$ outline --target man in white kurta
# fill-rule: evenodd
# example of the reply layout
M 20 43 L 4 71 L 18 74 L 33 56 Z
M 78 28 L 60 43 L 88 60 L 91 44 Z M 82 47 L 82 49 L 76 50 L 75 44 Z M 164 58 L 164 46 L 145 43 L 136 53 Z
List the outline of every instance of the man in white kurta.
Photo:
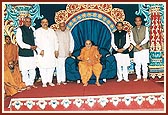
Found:
M 35 74 L 36 74 L 35 70 L 36 66 L 35 55 L 36 55 L 35 50 L 37 46 L 35 46 L 34 39 L 34 35 L 33 33 L 35 29 L 32 27 L 31 26 L 31 18 L 27 17 L 25 17 L 24 21 L 23 26 L 21 26 L 17 29 L 16 36 L 16 40 L 18 44 L 19 48 L 19 68 L 21 72 L 22 76 L 23 82 L 25 82 L 26 85 L 29 89 L 31 86 L 35 88 L 37 87 L 32 84 L 34 84 Z
M 141 65 L 142 67 L 142 71 L 143 75 L 142 77 L 144 81 L 148 81 L 147 78 L 148 74 L 148 70 L 149 56 L 149 35 L 148 28 L 142 25 L 141 26 L 142 22 L 141 17 L 137 16 L 135 19 L 135 23 L 136 25 L 132 30 L 130 34 L 131 38 L 129 39 L 131 39 L 131 43 L 135 46 L 133 50 L 134 51 L 134 55 L 135 69 L 137 77 L 134 81 L 137 81 L 141 79 Z
M 72 51 L 73 53 L 74 46 L 74 42 L 71 32 L 68 30 L 66 28 L 65 22 L 61 22 L 59 26 L 60 30 L 57 30 L 56 33 L 58 40 L 59 48 L 58 46 L 57 57 L 57 70 L 56 68 L 57 72 L 57 85 L 60 85 L 60 83 L 67 84 L 65 83 L 66 81 L 65 66 L 65 61 L 68 56 L 71 56 Z
M 130 64 L 130 60 L 129 56 L 128 52 L 129 53 L 127 49 L 130 45 L 130 43 L 129 36 L 127 32 L 123 30 L 123 23 L 121 22 L 117 22 L 116 26 L 117 28 L 117 29 L 114 33 L 114 35 L 112 32 L 112 36 L 111 45 L 115 51 L 115 54 L 114 55 L 116 59 L 117 63 L 117 74 L 118 78 L 117 82 L 119 82 L 123 80 L 123 79 L 127 82 L 129 82 L 128 77 L 128 70 L 127 68 Z
M 48 26 L 48 20 L 46 19 L 42 19 L 41 22 L 42 27 L 38 28 L 35 32 L 35 38 L 36 36 L 35 43 L 37 46 L 37 51 L 39 55 L 38 58 L 38 65 L 40 72 L 40 73 L 42 80 L 42 87 L 47 87 L 47 83 L 49 83 L 50 86 L 56 86 L 52 83 L 53 77 L 53 73 L 55 69 L 56 65 L 56 63 L 55 52 L 58 51 L 58 42 L 57 37 L 53 29 L 50 29 Z

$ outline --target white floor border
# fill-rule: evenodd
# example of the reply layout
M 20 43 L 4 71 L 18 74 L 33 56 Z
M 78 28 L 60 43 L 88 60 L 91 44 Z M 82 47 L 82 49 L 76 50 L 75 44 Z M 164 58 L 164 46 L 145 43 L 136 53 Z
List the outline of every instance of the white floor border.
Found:
M 166 99 L 165 98 L 164 92 L 160 92 L 156 93 L 147 93 L 129 94 L 125 94 L 111 95 L 107 95 L 89 96 L 80 96 L 62 97 L 54 97 L 36 98 L 12 98 L 9 105 L 10 111 L 13 112 L 12 108 L 15 107 L 16 112 L 20 112 L 19 109 L 23 106 L 27 106 L 28 109 L 31 110 L 26 112 L 30 112 L 34 105 L 35 106 L 39 106 L 40 109 L 44 111 L 45 108 L 47 104 L 54 108 L 55 109 L 59 105 L 63 106 L 65 109 L 72 105 L 73 104 L 77 106 L 79 108 L 84 104 L 86 104 L 91 107 L 93 107 L 95 103 L 99 103 L 102 107 L 105 107 L 107 103 L 111 103 L 115 106 L 117 106 L 120 102 L 124 102 L 126 106 L 128 106 L 134 101 L 135 103 L 136 101 L 138 105 L 142 105 L 144 101 L 148 101 L 149 103 L 149 105 L 153 106 L 155 102 L 160 101 L 164 106 L 163 110 L 165 110 Z M 38 110 L 37 112 L 39 112 Z

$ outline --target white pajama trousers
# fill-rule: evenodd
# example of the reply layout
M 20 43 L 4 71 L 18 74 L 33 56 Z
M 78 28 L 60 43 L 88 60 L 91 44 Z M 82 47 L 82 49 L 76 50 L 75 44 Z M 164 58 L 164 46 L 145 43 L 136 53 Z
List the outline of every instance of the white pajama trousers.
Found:
M 113 55 L 115 56 L 117 63 L 117 75 L 119 80 L 125 79 L 123 80 L 128 80 L 128 68 L 126 68 L 130 65 L 130 61 L 129 54 L 126 54 L 118 53 Z
M 144 49 L 146 50 L 137 51 L 139 52 L 134 52 L 134 61 L 136 65 L 135 64 L 135 69 L 137 77 L 137 79 L 141 79 L 141 66 L 142 66 L 142 70 L 143 76 L 142 75 L 143 78 L 147 78 L 148 74 L 148 70 L 149 56 L 149 49 Z
M 36 64 L 35 57 L 25 57 L 19 56 L 19 68 L 21 72 L 22 76 L 22 79 L 24 83 L 25 81 L 25 85 L 28 86 L 32 86 L 34 83 L 34 81 L 36 73 L 35 68 L 36 68 Z
M 128 80 L 128 70 L 127 66 L 125 66 L 117 65 L 117 75 L 119 80 L 125 79 L 123 80 Z
M 39 68 L 42 81 L 43 85 L 46 85 L 48 83 L 52 83 L 53 77 L 53 75 L 55 68 Z
M 65 62 L 66 58 L 59 58 L 58 56 L 57 63 L 56 71 L 57 73 L 57 83 L 65 82 L 66 80 L 65 67 Z
M 23 82 L 25 82 L 25 85 L 28 86 L 32 86 L 34 83 L 35 76 L 36 74 L 35 69 L 30 69 L 28 70 L 23 70 L 21 71 L 22 77 Z

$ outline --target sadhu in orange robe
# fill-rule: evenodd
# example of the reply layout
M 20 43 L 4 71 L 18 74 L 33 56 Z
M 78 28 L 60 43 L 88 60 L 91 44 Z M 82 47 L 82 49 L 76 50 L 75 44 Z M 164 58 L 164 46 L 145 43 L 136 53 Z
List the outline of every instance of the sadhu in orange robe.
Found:
M 6 95 L 11 96 L 17 93 L 19 90 L 27 88 L 26 87 L 26 86 L 24 82 L 22 82 L 21 74 L 18 67 L 17 63 L 18 57 L 18 53 L 17 46 L 11 43 L 12 44 L 7 45 L 9 44 L 5 44 L 4 47 L 4 83 L 5 91 Z M 9 66 L 10 62 L 12 65 L 12 62 L 15 66 L 14 65 L 14 69 L 12 72 L 9 67 Z
M 81 51 L 80 56 L 78 56 L 78 60 L 79 59 L 81 60 L 78 65 L 79 65 L 79 72 L 81 76 L 82 83 L 84 84 L 88 83 L 88 82 L 92 75 L 92 71 L 97 78 L 101 76 L 100 75 L 102 71 L 102 65 L 100 63 L 100 59 L 101 55 L 100 55 L 98 50 L 96 46 L 91 46 L 90 50 L 89 48 L 88 50 L 85 46 Z

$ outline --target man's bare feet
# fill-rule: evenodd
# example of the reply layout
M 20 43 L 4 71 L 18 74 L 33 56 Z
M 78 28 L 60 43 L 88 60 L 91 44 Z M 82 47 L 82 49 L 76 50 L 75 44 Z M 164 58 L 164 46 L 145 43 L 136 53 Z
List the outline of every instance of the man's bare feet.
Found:
M 56 85 L 52 83 L 49 83 L 49 85 L 53 87 L 54 86 Z
M 37 88 L 37 86 L 33 85 L 32 86 L 33 88 Z
M 134 79 L 134 81 L 139 81 L 141 79 L 136 78 L 138 79 Z
M 87 86 L 89 84 L 87 83 L 86 83 L 82 86 Z
M 146 78 L 143 79 L 144 83 L 145 82 L 149 80 Z
M 98 82 L 96 82 L 97 87 L 98 86 L 100 86 L 102 85 Z
M 27 86 L 26 89 L 29 90 L 32 88 L 29 86 Z

